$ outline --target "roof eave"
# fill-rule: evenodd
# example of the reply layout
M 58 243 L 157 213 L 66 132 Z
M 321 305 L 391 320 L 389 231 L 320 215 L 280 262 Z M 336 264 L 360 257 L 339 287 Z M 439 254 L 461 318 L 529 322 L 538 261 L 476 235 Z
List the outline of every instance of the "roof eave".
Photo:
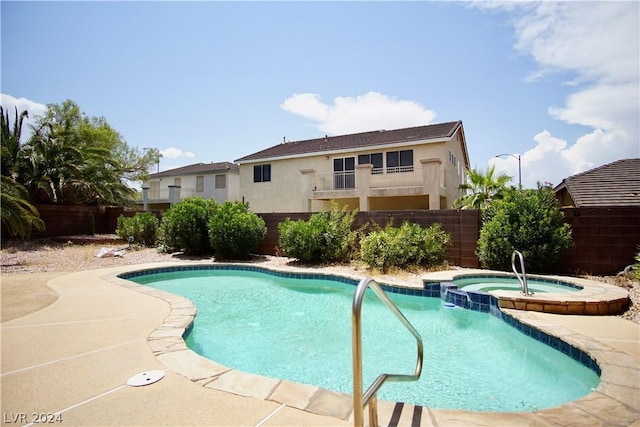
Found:
M 227 172 L 238 173 L 239 169 L 228 168 L 220 169 L 200 171 L 191 172 L 173 173 L 164 173 L 164 172 L 152 174 L 148 175 L 150 179 L 157 178 L 171 177 L 180 176 L 201 175 L 206 174 L 216 174 L 223 173 Z
M 401 141 L 389 143 L 376 144 L 353 148 L 345 148 L 332 150 L 314 151 L 303 153 L 251 159 L 243 159 L 243 158 L 235 160 L 235 163 L 239 164 L 262 163 L 271 161 L 292 159 L 299 158 L 332 155 L 340 154 L 375 150 L 376 149 L 382 149 L 411 146 L 421 144 L 443 143 L 451 140 L 455 132 L 451 136 L 427 139 L 418 139 Z

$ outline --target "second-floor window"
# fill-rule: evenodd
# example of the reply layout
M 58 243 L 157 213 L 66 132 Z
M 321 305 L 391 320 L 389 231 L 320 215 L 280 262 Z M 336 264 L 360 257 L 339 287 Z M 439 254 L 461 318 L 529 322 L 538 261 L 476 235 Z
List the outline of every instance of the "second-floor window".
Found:
M 155 199 L 156 199 L 160 198 L 160 181 L 151 181 L 150 184 L 149 197 Z
M 253 182 L 267 182 L 271 181 L 271 164 L 265 164 L 263 165 L 258 165 L 254 166 L 254 177 Z
M 196 192 L 204 192 L 204 176 L 196 176 Z
M 402 150 L 400 151 L 390 151 L 386 153 L 386 173 L 413 172 L 413 150 Z
M 383 174 L 383 153 L 372 153 L 368 154 L 358 155 L 358 165 L 367 164 L 371 164 L 372 166 L 371 174 Z
M 334 189 L 350 189 L 355 188 L 355 157 L 347 157 L 345 158 L 336 158 L 333 160 L 334 180 Z
M 226 175 L 215 175 L 215 188 L 218 189 L 222 189 L 226 188 Z

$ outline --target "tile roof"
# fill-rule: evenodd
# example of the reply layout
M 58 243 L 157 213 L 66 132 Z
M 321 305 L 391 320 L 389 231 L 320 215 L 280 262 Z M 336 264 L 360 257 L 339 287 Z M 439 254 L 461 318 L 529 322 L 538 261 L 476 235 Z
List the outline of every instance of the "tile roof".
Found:
M 554 189 L 555 193 L 565 188 L 573 200 L 575 207 L 616 206 L 640 206 L 640 158 L 619 160 L 566 178 Z
M 414 141 L 447 138 L 451 137 L 462 124 L 460 121 L 451 122 L 392 130 L 380 130 L 337 136 L 329 136 L 313 139 L 282 143 L 238 159 L 236 162 L 240 162 L 263 159 L 295 156 L 314 153 L 348 149 L 352 149 Z
M 238 171 L 239 169 L 238 165 L 228 162 L 219 162 L 215 163 L 211 162 L 212 163 L 198 163 L 168 170 L 157 173 L 150 174 L 150 179 L 158 178 L 187 175 L 211 173 L 217 173 L 229 171 Z

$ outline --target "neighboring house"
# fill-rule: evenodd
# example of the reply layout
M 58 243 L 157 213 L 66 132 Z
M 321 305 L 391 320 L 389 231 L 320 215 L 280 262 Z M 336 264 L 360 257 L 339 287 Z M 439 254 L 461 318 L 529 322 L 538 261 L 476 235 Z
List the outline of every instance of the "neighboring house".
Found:
M 635 158 L 616 161 L 566 178 L 553 190 L 561 206 L 581 208 L 586 207 L 629 206 L 640 206 L 640 158 Z
M 214 199 L 218 202 L 223 202 L 227 200 L 237 200 L 239 196 L 239 170 L 238 165 L 226 162 L 210 163 L 199 163 L 151 174 L 148 181 L 143 182 L 143 198 L 142 202 L 144 210 L 165 210 L 182 199 L 195 196 L 199 196 L 204 199 Z
M 384 130 L 282 143 L 239 159 L 241 198 L 249 203 L 253 212 L 314 212 L 328 208 L 332 202 L 362 211 L 425 209 L 449 209 L 460 193 L 458 186 L 464 182 L 469 162 L 462 121 L 393 130 Z

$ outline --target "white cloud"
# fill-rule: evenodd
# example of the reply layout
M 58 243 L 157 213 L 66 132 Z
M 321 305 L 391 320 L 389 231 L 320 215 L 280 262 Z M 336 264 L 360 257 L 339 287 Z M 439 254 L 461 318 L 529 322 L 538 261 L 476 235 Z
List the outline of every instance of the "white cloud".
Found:
M 187 151 L 183 151 L 182 149 L 173 147 L 169 147 L 169 148 L 161 150 L 160 151 L 161 155 L 162 153 L 163 158 L 171 158 L 173 159 L 182 157 L 186 157 L 191 158 L 195 157 L 194 153 Z
M 8 112 L 11 125 L 12 127 L 15 117 L 15 107 L 20 115 L 24 110 L 28 111 L 29 117 L 24 119 L 22 130 L 22 141 L 31 134 L 30 125 L 34 125 L 38 116 L 43 116 L 46 110 L 46 105 L 33 101 L 23 97 L 17 98 L 7 94 L 2 93 L 0 96 L 0 102 L 6 114 Z
M 489 163 L 495 165 L 497 173 L 505 173 L 512 177 L 512 184 L 516 185 L 518 181 L 519 167 L 522 174 L 522 183 L 525 188 L 536 188 L 537 181 L 541 181 L 539 172 L 541 169 L 555 171 L 555 174 L 545 174 L 544 180 L 557 184 L 562 180 L 562 171 L 566 171 L 569 166 L 567 161 L 562 155 L 563 150 L 567 148 L 567 141 L 553 137 L 549 132 L 545 130 L 536 135 L 533 139 L 536 143 L 535 147 L 521 154 L 519 166 L 516 154 L 491 159 Z
M 499 8 L 513 15 L 517 40 L 515 48 L 532 56 L 540 67 L 525 79 L 534 83 L 538 79 L 558 73 L 571 75 L 566 83 L 576 90 L 566 98 L 564 106 L 549 106 L 549 115 L 566 123 L 590 127 L 590 131 L 570 143 L 543 131 L 532 137 L 536 145 L 522 155 L 523 180 L 528 188 L 535 186 L 535 180 L 525 181 L 525 171 L 534 170 L 537 177 L 552 177 L 555 185 L 568 176 L 615 160 L 640 156 L 639 128 L 640 124 L 640 2 L 513 2 L 505 6 L 482 3 L 474 5 L 491 10 Z
M 317 123 L 315 127 L 328 134 L 336 135 L 381 129 L 392 129 L 425 125 L 431 123 L 436 116 L 434 112 L 413 101 L 401 100 L 389 97 L 380 93 L 372 91 L 356 97 L 336 97 L 332 105 L 325 104 L 321 100 L 320 95 L 308 93 L 295 94 L 288 98 L 281 104 L 281 108 L 294 114 L 299 115 Z
M 576 73 L 579 81 L 596 80 L 606 83 L 625 82 L 638 78 L 638 4 L 634 2 L 540 2 L 540 3 L 522 3 L 524 13 L 514 24 L 517 37 L 516 48 L 532 55 L 544 73 L 556 70 L 572 71 Z
M 605 130 L 620 129 L 637 124 L 639 109 L 639 89 L 637 81 L 617 85 L 597 84 L 592 87 L 584 89 L 569 96 L 564 107 L 550 107 L 549 112 L 552 116 L 571 124 L 577 124 Z

